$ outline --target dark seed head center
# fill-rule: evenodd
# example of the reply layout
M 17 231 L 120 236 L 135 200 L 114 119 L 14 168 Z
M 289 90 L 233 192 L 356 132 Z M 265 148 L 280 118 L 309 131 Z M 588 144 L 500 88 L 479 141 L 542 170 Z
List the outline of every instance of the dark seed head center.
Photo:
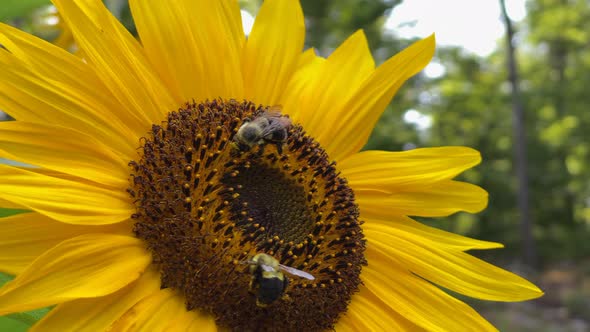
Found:
M 323 330 L 332 328 L 338 316 L 345 311 L 353 293 L 359 289 L 361 266 L 367 263 L 364 257 L 365 241 L 360 226 L 358 208 L 354 201 L 354 194 L 321 147 L 296 124 L 290 126 L 284 143 L 260 144 L 244 150 L 234 143 L 234 138 L 242 124 L 268 111 L 249 102 L 215 100 L 199 104 L 194 103 L 169 114 L 165 122 L 153 126 L 151 131 L 142 141 L 140 160 L 131 162 L 130 193 L 136 206 L 134 233 L 145 241 L 161 274 L 162 288 L 174 288 L 185 296 L 187 309 L 196 309 L 211 313 L 220 325 L 236 330 Z M 266 253 L 285 265 L 313 274 L 315 281 L 285 274 L 289 280 L 285 293 L 290 299 L 278 300 L 263 309 L 256 305 L 256 296 L 248 290 L 252 277 L 245 263 L 258 253 Z

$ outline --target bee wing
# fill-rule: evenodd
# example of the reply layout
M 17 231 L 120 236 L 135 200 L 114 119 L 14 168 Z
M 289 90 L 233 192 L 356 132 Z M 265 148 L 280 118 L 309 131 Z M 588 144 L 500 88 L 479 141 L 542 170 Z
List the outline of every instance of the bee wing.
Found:
M 241 264 L 254 265 L 260 266 L 263 271 L 272 272 L 276 271 L 275 270 L 272 266 L 265 264 L 261 264 L 252 260 L 245 260 L 247 261 L 242 261 L 240 262 Z
M 281 116 L 282 108 L 282 106 L 280 105 L 273 105 L 275 106 L 270 106 L 265 112 L 267 116 L 272 117 L 277 117 Z
M 279 122 L 281 126 L 286 128 L 290 126 L 292 122 L 290 118 L 287 116 L 282 116 L 273 121 L 274 122 Z
M 306 272 L 296 269 L 292 267 L 287 266 L 280 264 L 279 265 L 280 269 L 292 275 L 298 276 L 309 280 L 315 280 L 315 277 L 312 275 Z
M 259 266 L 261 267 L 263 271 L 270 272 L 274 272 L 275 270 L 272 266 L 264 264 L 260 264 Z
M 261 137 L 267 137 L 278 131 L 282 131 L 286 129 L 282 121 L 279 120 L 283 118 L 279 118 L 276 120 L 274 120 L 270 122 L 268 126 L 267 126 L 262 130 Z M 290 125 L 290 120 L 289 123 Z

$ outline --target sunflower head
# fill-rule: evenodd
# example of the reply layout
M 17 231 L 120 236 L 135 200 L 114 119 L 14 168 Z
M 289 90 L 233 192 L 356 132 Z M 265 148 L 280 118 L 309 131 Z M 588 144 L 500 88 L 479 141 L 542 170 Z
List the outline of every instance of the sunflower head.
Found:
M 34 328 L 38 330 L 185 330 L 212 331 L 219 327 L 234 330 L 462 330 L 467 325 L 478 331 L 494 328 L 467 305 L 438 288 L 435 284 L 472 297 L 505 301 L 529 299 L 542 294 L 529 282 L 468 255 L 466 250 L 497 248 L 499 244 L 473 240 L 425 226 L 407 216 L 438 217 L 461 211 L 478 212 L 486 206 L 488 193 L 476 186 L 452 179 L 481 160 L 476 150 L 458 147 L 419 149 L 404 152 L 360 151 L 378 118 L 402 83 L 426 66 L 434 51 L 434 36 L 421 40 L 376 68 L 362 31 L 356 32 L 326 59 L 310 50 L 303 52 L 304 22 L 300 4 L 293 0 L 266 0 L 247 39 L 242 30 L 237 1 L 182 0 L 169 2 L 130 1 L 141 44 L 96 0 L 57 0 L 53 1 L 82 51 L 77 56 L 2 24 L 0 30 L 0 106 L 17 120 L 0 124 L 0 157 L 21 161 L 36 168 L 0 165 L 0 206 L 27 209 L 31 212 L 0 219 L 0 269 L 18 276 L 0 290 L 0 315 L 56 305 Z
M 197 308 L 212 313 L 220 323 L 234 329 L 255 329 L 261 326 L 272 326 L 281 330 L 291 330 L 298 326 L 312 331 L 331 327 L 359 287 L 361 267 L 365 264 L 364 251 L 365 244 L 353 192 L 344 179 L 338 176 L 335 165 L 318 143 L 306 134 L 300 125 L 289 126 L 284 143 L 285 147 L 267 146 L 265 141 L 245 151 L 230 143 L 235 141 L 244 125 L 255 123 L 261 118 L 266 126 L 253 135 L 260 138 L 268 125 L 268 107 L 257 106 L 250 102 L 214 100 L 200 104 L 187 104 L 184 108 L 169 113 L 162 125 L 154 125 L 149 135 L 142 140 L 142 159 L 130 163 L 132 170 L 129 192 L 136 204 L 134 235 L 145 241 L 161 271 L 162 288 L 174 288 L 185 296 L 188 311 Z M 312 274 L 315 280 L 293 277 L 285 284 L 278 285 L 279 293 L 289 299 L 263 307 L 256 305 L 257 297 L 248 286 L 254 277 L 242 263 L 247 262 L 260 253 L 265 253 L 285 265 Z

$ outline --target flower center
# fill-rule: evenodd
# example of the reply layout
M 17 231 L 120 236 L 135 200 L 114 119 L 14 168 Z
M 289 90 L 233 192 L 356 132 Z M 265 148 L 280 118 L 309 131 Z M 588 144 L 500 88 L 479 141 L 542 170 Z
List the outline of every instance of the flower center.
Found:
M 301 126 L 290 123 L 287 117 L 247 102 L 217 100 L 200 104 L 187 104 L 185 108 L 169 113 L 166 121 L 159 125 L 153 125 L 152 130 L 142 141 L 140 160 L 131 162 L 130 192 L 136 207 L 134 233 L 145 241 L 161 274 L 161 288 L 172 288 L 185 295 L 187 310 L 196 309 L 211 313 L 219 325 L 235 330 L 325 330 L 333 327 L 339 315 L 345 311 L 353 293 L 359 289 L 361 267 L 367 263 L 364 257 L 365 241 L 362 232 L 353 193 L 319 144 L 306 134 Z

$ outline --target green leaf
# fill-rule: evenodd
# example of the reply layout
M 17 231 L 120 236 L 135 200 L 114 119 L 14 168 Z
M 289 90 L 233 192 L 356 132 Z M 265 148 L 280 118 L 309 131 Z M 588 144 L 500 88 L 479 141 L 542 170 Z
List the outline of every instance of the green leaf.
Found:
M 21 213 L 28 212 L 30 211 L 26 210 L 18 209 L 0 208 L 0 218 L 6 217 Z
M 0 21 L 3 21 L 12 18 L 24 15 L 31 11 L 33 9 L 41 6 L 50 4 L 50 0 L 2 0 L 2 4 L 0 7 Z
M 10 275 L 6 274 L 0 272 L 0 286 L 2 286 L 7 282 L 13 279 L 14 277 Z
M 30 325 L 25 324 L 8 317 L 0 317 L 0 331 L 21 332 L 26 332 L 30 327 Z

